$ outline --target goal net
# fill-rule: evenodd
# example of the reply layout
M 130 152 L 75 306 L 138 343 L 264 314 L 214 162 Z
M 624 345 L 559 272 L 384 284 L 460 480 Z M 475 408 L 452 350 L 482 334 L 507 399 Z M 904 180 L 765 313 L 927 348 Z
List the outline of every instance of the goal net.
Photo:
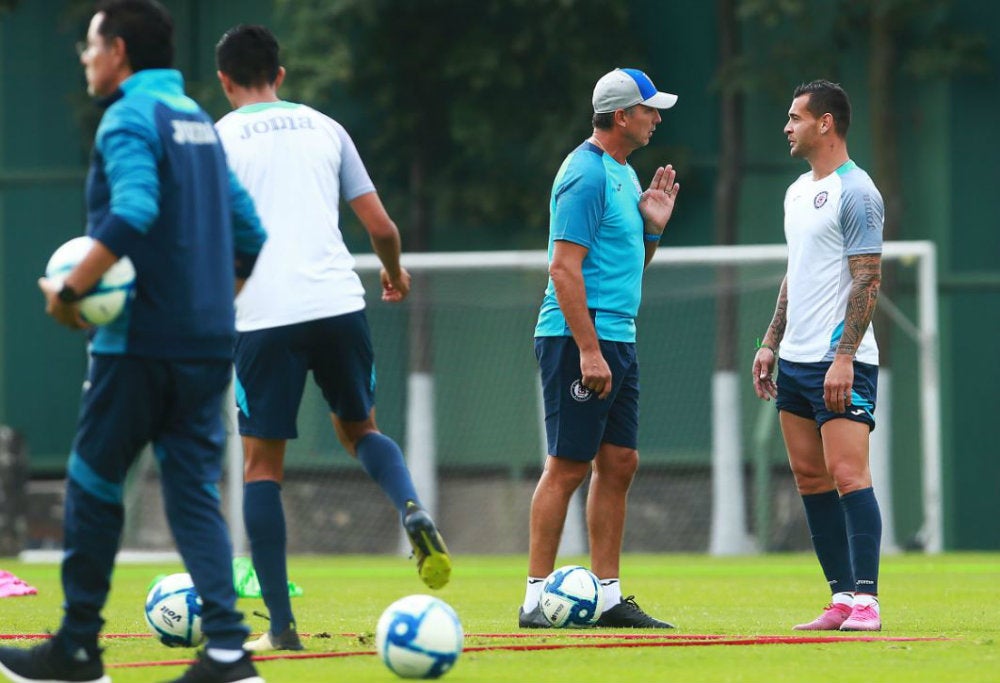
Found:
M 630 494 L 624 549 L 629 552 L 708 552 L 719 554 L 805 549 L 810 543 L 799 500 L 788 470 L 774 406 L 755 398 L 749 376 L 756 341 L 771 319 L 787 255 L 783 245 L 661 248 L 645 273 L 638 327 L 638 355 L 641 371 L 640 468 Z M 407 254 L 403 260 L 414 279 L 412 295 L 400 305 L 379 302 L 378 261 L 370 255 L 357 258 L 368 295 L 368 316 L 376 353 L 378 426 L 402 446 L 420 494 L 455 553 L 526 552 L 529 502 L 545 456 L 545 436 L 532 334 L 547 275 L 544 251 Z M 875 326 L 883 357 L 871 458 L 876 489 L 883 508 L 886 549 L 921 548 L 935 553 L 942 548 L 936 289 L 933 244 L 926 242 L 895 242 L 884 245 L 884 283 Z M 395 553 L 404 551 L 398 515 L 377 487 L 337 442 L 323 398 L 310 382 L 299 413 L 299 439 L 289 442 L 284 489 L 290 553 Z M 225 499 L 237 550 L 245 549 L 241 515 L 241 454 L 234 438 Z M 586 553 L 581 492 L 571 508 L 561 553 Z M 149 530 L 133 533 L 128 545 L 157 545 Z

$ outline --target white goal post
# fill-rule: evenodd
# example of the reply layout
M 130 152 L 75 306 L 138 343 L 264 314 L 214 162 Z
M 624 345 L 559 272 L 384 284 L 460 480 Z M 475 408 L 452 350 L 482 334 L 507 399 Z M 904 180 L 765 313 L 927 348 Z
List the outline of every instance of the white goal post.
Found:
M 937 553 L 943 550 L 942 475 L 938 348 L 938 325 L 936 255 L 934 244 L 927 241 L 886 242 L 882 259 L 907 266 L 913 286 L 912 321 L 886 296 L 878 304 L 915 344 L 918 397 L 912 400 L 920 414 L 910 418 L 919 422 L 921 522 L 920 543 L 925 552 Z M 766 549 L 766 544 L 750 535 L 744 496 L 745 465 L 750 459 L 749 430 L 740 418 L 740 405 L 748 406 L 749 366 L 742 368 L 747 342 L 740 342 L 741 364 L 733 374 L 739 377 L 703 376 L 706 387 L 697 389 L 711 395 L 711 415 L 685 419 L 704 419 L 711 434 L 711 528 L 707 551 L 715 554 L 731 554 Z M 433 371 L 412 372 L 405 384 L 405 443 L 401 441 L 423 501 L 436 514 L 438 507 L 439 436 L 433 412 L 442 400 Z M 648 269 L 639 324 L 640 337 L 649 321 L 642 315 L 650 296 L 671 297 L 669 286 L 650 293 L 649 275 L 662 269 L 707 266 L 701 274 L 710 284 L 715 267 L 760 265 L 782 270 L 788 254 L 784 245 L 739 245 L 695 247 L 660 247 Z M 515 276 L 521 272 L 543 276 L 548 265 L 545 251 L 498 251 L 490 252 L 407 253 L 402 262 L 412 275 L 435 276 L 451 273 L 494 271 Z M 241 476 L 231 476 L 227 494 L 228 513 L 237 551 L 243 550 Z M 380 265 L 375 255 L 357 256 L 356 269 L 366 279 L 370 310 L 379 305 L 374 287 Z M 770 308 L 765 316 L 751 321 L 757 336 L 766 328 L 778 290 L 772 275 L 759 289 L 770 289 Z M 873 473 L 880 500 L 891 499 L 888 471 L 880 471 L 873 456 Z M 890 422 L 887 418 L 873 434 L 873 453 L 882 448 L 889 450 Z M 238 439 L 232 439 L 229 451 L 231 475 L 242 473 L 242 458 Z M 893 403 L 885 385 L 880 381 L 878 404 L 880 409 Z M 543 292 L 536 287 L 525 305 L 536 309 Z M 886 547 L 895 547 L 890 516 L 886 529 Z M 438 305 L 433 293 L 425 299 L 430 310 Z M 581 553 L 585 548 L 564 546 L 564 552 Z M 710 344 L 704 344 L 704 353 L 711 356 Z M 372 329 L 378 347 L 379 331 Z M 456 374 L 464 371 L 460 367 L 449 369 Z M 524 393 L 521 400 L 537 400 Z M 530 327 L 522 331 L 530 337 Z M 538 463 L 545 453 L 537 454 Z

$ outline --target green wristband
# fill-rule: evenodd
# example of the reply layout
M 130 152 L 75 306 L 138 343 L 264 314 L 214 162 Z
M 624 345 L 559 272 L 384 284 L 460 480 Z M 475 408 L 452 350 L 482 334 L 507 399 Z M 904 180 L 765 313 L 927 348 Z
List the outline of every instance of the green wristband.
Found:
M 769 350 L 776 356 L 777 352 L 776 348 L 775 348 L 770 345 L 763 343 L 759 337 L 756 341 L 756 349 L 765 348 Z

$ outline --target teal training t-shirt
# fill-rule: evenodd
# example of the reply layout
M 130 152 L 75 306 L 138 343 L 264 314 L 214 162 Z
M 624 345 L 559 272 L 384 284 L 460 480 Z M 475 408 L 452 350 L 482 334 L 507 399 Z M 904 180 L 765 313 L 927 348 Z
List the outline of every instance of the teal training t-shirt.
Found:
M 565 240 L 585 247 L 589 250 L 581 265 L 588 307 L 594 320 L 598 338 L 605 341 L 636 342 L 635 320 L 641 299 L 641 285 L 645 259 L 643 223 L 638 204 L 642 192 L 637 175 L 631 165 L 619 163 L 590 142 L 584 142 L 565 159 L 554 180 L 550 203 L 550 223 L 548 253 L 551 263 L 555 240 Z M 553 283 L 550 277 L 543 299 L 535 331 L 535 337 L 573 336 L 558 304 Z

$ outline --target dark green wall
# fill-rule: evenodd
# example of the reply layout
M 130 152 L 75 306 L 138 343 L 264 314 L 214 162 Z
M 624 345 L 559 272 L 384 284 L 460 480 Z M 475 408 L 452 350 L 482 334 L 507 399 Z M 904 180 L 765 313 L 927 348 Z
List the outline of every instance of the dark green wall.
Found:
M 77 126 L 73 125 L 71 98 L 82 82 L 73 45 L 80 35 L 51 15 L 52 3 L 22 3 L 18 10 L 0 20 L 0 64 L 3 76 L 0 85 L 0 109 L 3 113 L 0 134 L 0 265 L 3 285 L 0 296 L 3 319 L 0 336 L 0 420 L 26 432 L 29 449 L 40 457 L 31 463 L 44 465 L 64 460 L 73 428 L 85 361 L 84 349 L 79 337 L 68 332 L 59 335 L 43 312 L 43 300 L 35 284 L 53 248 L 84 229 L 81 199 L 83 150 Z M 54 46 L 42 51 L 40 45 Z
M 955 3 L 956 24 L 986 33 L 993 73 L 946 82 L 915 82 L 900 76 L 898 108 L 904 188 L 902 239 L 932 239 L 939 249 L 942 393 L 947 544 L 956 548 L 1000 548 L 1000 463 L 993 437 L 994 389 L 1000 385 L 1000 366 L 994 360 L 993 344 L 1000 333 L 1000 233 L 992 194 L 1000 178 L 990 154 L 1000 147 L 994 115 L 1000 108 L 1000 4 L 963 0 Z M 54 246 L 83 230 L 82 175 L 90 143 L 84 123 L 88 116 L 82 73 L 71 45 L 84 34 L 86 17 L 67 17 L 64 2 L 24 2 L 0 19 L 0 418 L 27 434 L 34 470 L 60 472 L 71 440 L 85 360 L 81 337 L 56 327 L 44 315 L 35 282 Z M 710 244 L 714 241 L 713 204 L 718 147 L 718 98 L 713 86 L 717 61 L 714 3 L 686 3 L 685 11 L 661 14 L 662 2 L 634 0 L 636 21 L 631 35 L 611 38 L 641 43 L 645 68 L 661 88 L 680 94 L 678 106 L 666 113 L 651 145 L 632 159 L 643 181 L 658 163 L 674 162 L 681 171 L 682 199 L 664 241 L 665 246 Z M 757 93 L 747 99 L 747 171 L 740 198 L 739 240 L 743 243 L 781 243 L 781 202 L 785 188 L 805 167 L 788 156 L 781 132 L 789 101 Z M 448 418 L 475 422 L 478 437 L 463 436 L 439 425 L 443 448 L 464 464 L 501 463 L 514 469 L 532 464 L 538 436 L 530 429 L 516 434 L 516 449 L 489 449 L 495 423 L 520 424 L 534 421 L 534 403 L 512 402 L 497 410 L 503 383 L 483 368 L 469 378 L 443 372 L 440 389 Z M 271 22 L 271 2 L 168 0 L 178 28 L 178 61 L 191 91 L 217 117 L 227 109 L 215 82 L 211 48 L 224 29 L 237 22 Z M 667 381 L 644 384 L 643 453 L 655 461 L 707 460 L 707 416 L 688 416 Z M 640 342 L 643 359 L 664 353 L 661 340 L 678 334 L 677 324 L 696 326 L 706 343 L 685 362 L 685 379 L 706 376 L 714 364 L 714 309 L 706 302 L 690 304 L 679 323 L 674 312 L 658 314 L 657 294 L 693 283 L 668 281 L 648 287 Z M 386 432 L 404 433 L 406 345 L 391 332 L 405 323 L 405 314 L 372 311 L 379 356 L 379 406 Z M 919 430 L 896 428 L 893 451 L 896 524 L 902 541 L 917 535 L 920 517 Z M 856 107 L 849 148 L 861 166 L 872 169 L 864 55 L 847 52 L 835 76 L 850 90 Z M 896 388 L 895 421 L 912 425 L 919 387 L 912 345 L 896 332 L 892 340 Z M 305 462 L 334 447 L 324 411 L 310 395 L 299 428 L 324 435 L 319 442 L 299 441 L 291 455 Z M 438 320 L 438 326 L 461 322 L 455 333 L 467 336 L 470 349 L 498 334 L 489 310 L 475 309 Z M 741 313 L 739 335 L 746 352 L 770 315 L 756 303 Z M 502 362 L 514 373 L 533 372 L 530 344 L 507 346 Z M 903 273 L 887 295 L 911 318 L 915 317 L 911 277 Z M 748 395 L 743 414 L 748 434 L 760 405 Z M 460 350 L 437 349 L 436 367 L 447 367 Z M 530 328 L 533 310 L 519 324 Z M 705 386 L 687 389 L 702 398 Z M 349 101 L 341 111 L 357 111 Z

